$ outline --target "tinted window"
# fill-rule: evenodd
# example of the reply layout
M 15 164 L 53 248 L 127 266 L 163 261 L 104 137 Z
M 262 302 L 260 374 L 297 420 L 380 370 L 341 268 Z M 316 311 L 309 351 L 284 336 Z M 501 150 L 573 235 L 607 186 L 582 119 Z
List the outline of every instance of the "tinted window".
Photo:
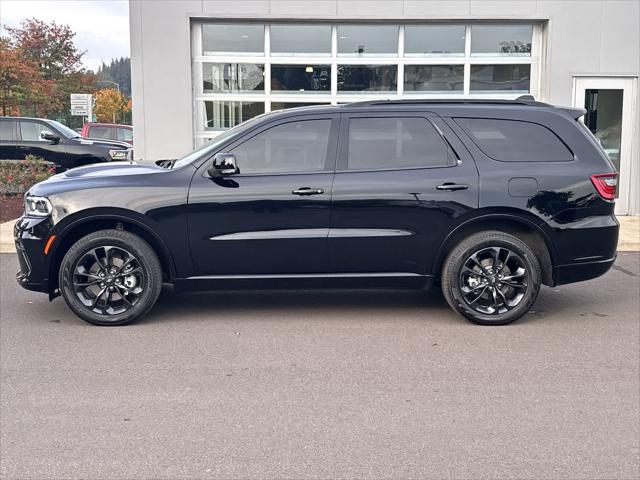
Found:
M 204 55 L 213 55 L 223 53 L 227 53 L 248 54 L 253 53 L 264 54 L 264 25 L 258 24 L 210 24 L 206 23 L 202 25 L 202 45 Z
M 14 121 L 0 121 L 0 141 L 10 141 L 15 140 L 14 131 Z
M 473 25 L 471 29 L 471 53 L 475 56 L 497 55 L 512 56 L 530 56 L 532 43 L 532 25 Z
M 338 55 L 343 56 L 366 56 L 372 54 L 386 56 L 397 55 L 398 51 L 398 34 L 399 30 L 398 26 L 382 25 L 338 25 L 337 29 L 338 39 Z
M 465 25 L 439 25 L 417 26 L 407 25 L 405 28 L 405 54 L 412 56 L 424 55 L 425 56 L 464 56 L 465 44 Z
M 20 121 L 20 129 L 21 137 L 22 141 L 29 142 L 38 141 L 47 142 L 40 137 L 41 132 L 45 131 L 48 133 L 53 133 L 50 129 L 41 124 L 37 122 L 25 121 Z
M 491 158 L 502 161 L 568 161 L 573 160 L 573 155 L 568 149 L 552 131 L 541 125 L 523 121 L 473 118 L 459 118 L 455 121 L 464 128 L 483 152 Z
M 471 65 L 470 90 L 474 93 L 495 93 L 499 91 L 508 91 L 514 93 L 529 93 L 530 87 L 530 73 L 531 65 L 526 65 Z
M 463 93 L 464 77 L 464 65 L 405 65 L 404 86 L 405 93 L 416 92 Z
M 310 53 L 330 56 L 331 52 L 331 25 L 318 25 L 284 24 L 282 25 L 271 25 L 270 31 L 271 51 L 272 55 L 293 54 L 303 54 Z
M 397 90 L 397 65 L 338 65 L 338 92 L 343 92 L 364 93 L 393 91 Z
M 111 139 L 111 127 L 94 126 L 96 127 L 90 127 L 88 136 L 91 138 L 100 139 Z
M 241 173 L 272 173 L 321 171 L 325 169 L 325 165 L 330 134 L 331 120 L 325 119 L 321 120 L 310 120 L 294 122 L 278 125 L 260 133 L 232 150 L 236 157 Z
M 300 92 L 311 93 L 330 92 L 331 65 L 271 65 L 271 85 L 272 91 Z
M 440 135 L 428 120 L 418 117 L 390 118 L 353 118 L 349 120 L 348 169 L 372 169 L 387 168 L 454 165 L 454 158 Z

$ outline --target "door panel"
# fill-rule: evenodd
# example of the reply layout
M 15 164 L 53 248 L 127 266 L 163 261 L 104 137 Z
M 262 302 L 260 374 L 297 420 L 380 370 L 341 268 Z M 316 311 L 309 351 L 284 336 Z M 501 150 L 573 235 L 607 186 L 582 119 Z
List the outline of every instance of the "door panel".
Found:
M 581 119 L 600 143 L 611 159 L 619 173 L 619 180 L 618 197 L 616 201 L 616 214 L 625 214 L 629 212 L 632 166 L 632 137 L 633 123 L 638 116 L 634 111 L 637 83 L 636 79 L 622 77 L 576 77 L 574 84 L 574 106 L 587 109 L 587 114 Z
M 334 181 L 331 227 L 329 241 L 333 269 L 338 272 L 402 272 L 424 274 L 430 273 L 432 261 L 446 235 L 461 221 L 476 214 L 478 202 L 478 174 L 474 163 L 460 142 L 444 123 L 432 115 L 418 114 L 423 118 L 428 118 L 431 126 L 436 126 L 445 135 L 460 159 L 455 159 L 446 166 L 426 168 L 422 167 L 393 168 L 364 171 L 348 171 L 349 139 L 348 124 L 354 115 L 343 114 L 341 122 L 339 153 L 339 165 Z M 387 155 L 398 152 L 390 162 L 413 164 L 415 159 L 405 157 L 416 155 L 416 149 L 406 145 L 385 145 L 381 143 L 377 150 L 385 151 Z M 402 138 L 416 134 L 411 131 L 400 132 Z M 394 114 L 390 116 L 407 116 L 404 114 Z M 418 143 L 418 148 L 424 148 L 423 144 Z M 432 148 L 441 148 L 434 143 Z
M 221 178 L 212 178 L 205 172 L 212 162 L 206 162 L 193 177 L 189 197 L 189 233 L 192 256 L 197 276 L 308 273 L 327 273 L 330 268 L 327 239 L 329 226 L 331 194 L 334 172 L 338 122 L 337 116 L 324 115 L 320 117 L 306 116 L 302 119 L 288 119 L 261 128 L 248 134 L 224 151 L 235 154 L 241 174 Z M 296 126 L 314 120 L 320 120 L 329 122 L 329 130 L 318 131 L 321 138 L 314 139 L 312 128 L 297 129 Z M 287 172 L 287 159 L 291 160 L 300 172 Z M 320 141 L 326 141 L 326 148 L 317 149 Z M 266 152 L 264 157 L 255 160 L 260 151 Z M 278 173 L 267 173 L 270 168 Z M 318 160 L 320 153 L 325 157 Z

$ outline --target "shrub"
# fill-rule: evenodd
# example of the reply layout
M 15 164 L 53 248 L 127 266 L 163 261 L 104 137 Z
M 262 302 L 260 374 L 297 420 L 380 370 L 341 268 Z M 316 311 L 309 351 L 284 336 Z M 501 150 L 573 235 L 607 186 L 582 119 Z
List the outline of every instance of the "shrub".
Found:
M 14 161 L 12 160 L 0 160 L 0 195 L 19 194 L 26 192 L 32 185 L 46 179 L 55 173 L 55 169 L 53 164 L 33 155 L 27 155 L 25 160 Z

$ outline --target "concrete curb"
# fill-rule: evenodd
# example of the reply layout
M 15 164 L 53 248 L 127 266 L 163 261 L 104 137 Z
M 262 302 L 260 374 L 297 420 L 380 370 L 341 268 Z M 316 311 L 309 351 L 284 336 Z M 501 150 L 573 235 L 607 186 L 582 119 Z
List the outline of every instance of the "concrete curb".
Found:
M 625 216 L 617 218 L 621 224 L 618 247 L 618 251 L 640 251 L 640 216 Z M 0 224 L 0 253 L 15 253 L 15 246 L 13 238 L 13 227 L 16 220 L 11 221 Z
M 0 224 L 0 253 L 16 253 L 15 246 L 13 236 L 13 227 L 17 220 L 11 220 L 11 221 Z

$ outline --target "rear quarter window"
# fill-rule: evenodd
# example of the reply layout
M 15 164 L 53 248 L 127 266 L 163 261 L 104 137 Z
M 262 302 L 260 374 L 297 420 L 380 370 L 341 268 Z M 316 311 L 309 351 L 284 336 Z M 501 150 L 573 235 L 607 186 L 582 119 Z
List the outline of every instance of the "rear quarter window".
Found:
M 473 118 L 455 118 L 456 123 L 464 129 L 478 147 L 488 156 L 495 160 L 509 162 L 557 162 L 570 161 L 574 160 L 574 155 L 555 133 L 546 127 L 536 123 L 516 120 Z

